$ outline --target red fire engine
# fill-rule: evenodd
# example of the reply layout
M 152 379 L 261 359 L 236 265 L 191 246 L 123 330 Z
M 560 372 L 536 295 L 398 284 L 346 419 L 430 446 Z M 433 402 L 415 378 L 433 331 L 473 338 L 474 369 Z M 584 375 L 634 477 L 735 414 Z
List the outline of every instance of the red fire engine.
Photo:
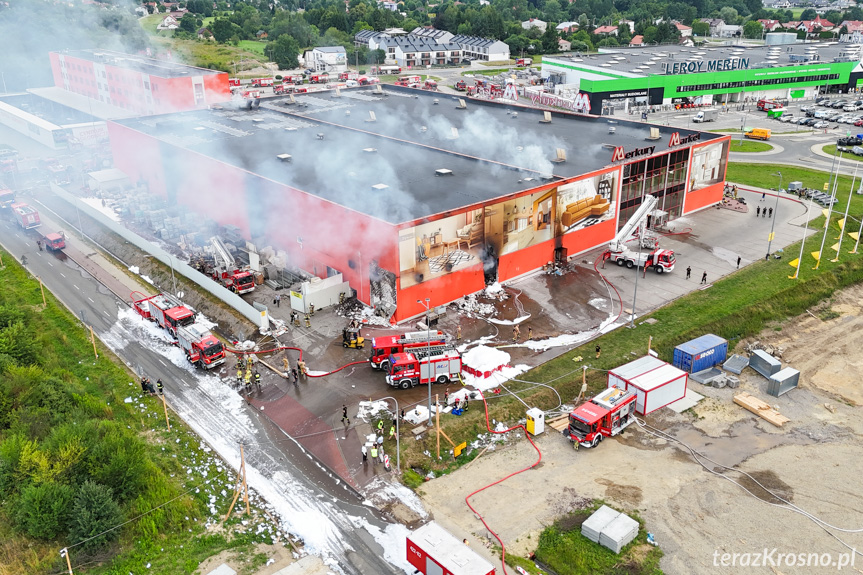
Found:
M 379 84 L 380 80 L 376 77 L 360 76 L 357 81 L 362 86 L 370 85 L 375 84 Z
M 410 533 L 406 538 L 406 552 L 407 560 L 421 575 L 495 575 L 496 571 L 492 565 L 436 523 L 432 521 Z
M 251 87 L 268 87 L 273 86 L 274 82 L 274 78 L 255 78 L 251 80 Z
M 564 433 L 576 446 L 583 445 L 587 447 L 593 447 L 603 440 L 603 436 L 615 436 L 635 420 L 636 394 L 632 391 L 621 390 L 616 388 L 608 388 L 593 398 L 572 411 L 569 417 L 569 427 Z
M 0 188 L 0 208 L 6 209 L 11 207 L 15 202 L 15 198 L 13 190 Z
M 315 84 L 326 84 L 329 80 L 329 75 L 326 73 L 322 73 L 320 74 L 313 74 L 310 79 L 310 83 Z
M 286 84 L 283 83 L 279 84 L 275 84 L 273 87 L 273 93 L 276 94 L 283 94 L 285 91 L 285 85 Z
M 206 328 L 197 322 L 186 327 L 180 326 L 176 330 L 178 344 L 185 352 L 188 360 L 199 368 L 209 370 L 225 362 L 225 352 L 222 343 Z
M 466 91 L 467 89 L 467 85 L 465 81 L 463 80 L 458 80 L 455 85 L 455 89 L 458 91 Z
M 31 206 L 25 203 L 14 203 L 10 205 L 13 213 L 18 224 L 24 229 L 30 229 L 38 227 L 42 224 L 37 210 Z
M 245 269 L 241 269 L 227 247 L 219 237 L 214 237 L 210 240 L 214 250 L 214 266 L 212 272 L 212 276 L 216 281 L 220 281 L 225 287 L 238 294 L 242 294 L 254 291 L 255 287 L 255 279 L 252 273 Z
M 50 233 L 45 235 L 43 240 L 46 249 L 50 251 L 60 251 L 66 247 L 65 240 L 64 236 L 58 233 Z
M 387 371 L 389 364 L 389 356 L 395 354 L 404 352 L 409 349 L 431 347 L 437 349 L 446 344 L 446 335 L 440 331 L 429 332 L 425 331 L 417 331 L 403 334 L 373 338 L 371 355 L 369 360 L 372 368 Z
M 139 292 L 133 292 L 133 309 L 143 317 L 155 322 L 168 331 L 176 339 L 177 328 L 192 325 L 195 321 L 195 313 L 187 307 L 179 300 L 168 294 L 159 294 L 134 300 L 135 295 L 144 296 Z
M 290 76 L 285 76 L 283 79 L 284 83 L 289 84 L 299 85 L 304 83 L 304 76 L 300 75 L 292 75 Z
M 407 389 L 419 384 L 446 383 L 452 380 L 459 380 L 462 367 L 461 357 L 458 351 L 451 347 L 427 351 L 421 348 L 415 348 L 407 353 L 399 353 L 391 355 L 389 359 L 389 368 L 386 380 L 389 385 L 403 389 Z
M 358 80 L 360 74 L 353 72 L 341 72 L 338 76 L 338 81 L 354 80 Z
M 404 75 L 397 78 L 396 85 L 402 86 L 406 87 L 419 88 L 421 84 L 421 77 L 418 75 Z
M 436 81 L 432 80 L 426 80 L 426 81 L 422 87 L 423 90 L 436 91 L 438 90 L 438 86 Z
M 229 78 L 229 86 L 232 87 L 237 87 L 241 85 L 241 82 L 239 78 Z

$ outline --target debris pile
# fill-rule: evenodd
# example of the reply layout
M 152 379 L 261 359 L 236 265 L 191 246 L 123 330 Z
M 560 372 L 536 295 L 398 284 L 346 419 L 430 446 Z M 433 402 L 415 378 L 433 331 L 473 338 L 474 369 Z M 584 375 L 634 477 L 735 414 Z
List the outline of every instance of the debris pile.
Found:
M 761 350 L 768 354 L 780 359 L 781 359 L 784 352 L 784 348 L 777 346 L 773 346 L 757 340 L 747 345 L 746 351 L 751 354 L 757 350 Z

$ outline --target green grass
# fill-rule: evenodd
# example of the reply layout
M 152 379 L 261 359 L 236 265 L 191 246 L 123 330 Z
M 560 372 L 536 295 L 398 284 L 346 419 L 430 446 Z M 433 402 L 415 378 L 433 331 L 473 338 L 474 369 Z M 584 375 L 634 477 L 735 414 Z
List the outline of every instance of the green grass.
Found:
M 140 386 L 119 359 L 97 342 L 99 358 L 95 360 L 89 334 L 75 317 L 46 290 L 47 307 L 43 307 L 39 283 L 3 251 L 3 269 L 0 280 L 0 315 L 22 322 L 22 333 L 3 320 L 0 332 L 0 496 L 5 502 L 0 509 L 0 559 L 4 575 L 65 572 L 65 564 L 56 550 L 71 543 L 64 527 L 50 541 L 30 538 L 15 519 L 24 489 L 40 480 L 39 468 L 20 464 L 13 455 L 23 436 L 34 461 L 48 460 L 58 471 L 54 481 L 70 485 L 73 489 L 109 462 L 115 467 L 101 481 L 125 492 L 116 496 L 124 516 L 130 518 L 147 513 L 121 528 L 118 542 L 101 549 L 97 566 L 80 548 L 72 548 L 71 559 L 76 572 L 89 561 L 87 573 L 110 575 L 121 573 L 193 574 L 202 560 L 227 548 L 253 557 L 253 543 L 273 540 L 265 533 L 256 535 L 259 518 L 253 518 L 246 526 L 233 518 L 225 530 L 209 535 L 204 524 L 220 519 L 209 512 L 210 496 L 216 497 L 216 514 L 224 514 L 231 499 L 220 494 L 224 484 L 233 481 L 233 473 L 201 443 L 201 439 L 171 413 L 171 431 L 167 429 L 160 399 L 141 396 Z M 62 456 L 78 444 L 84 448 L 78 460 Z M 106 444 L 113 447 L 99 460 L 92 459 Z M 37 350 L 36 356 L 21 355 L 29 343 Z M 129 461 L 128 467 L 115 468 L 119 461 Z
M 552 526 L 547 528 L 541 533 L 536 551 L 536 558 L 560 575 L 661 575 L 659 563 L 663 553 L 658 547 L 650 546 L 646 543 L 646 533 L 643 522 L 635 513 L 627 513 L 639 522 L 639 533 L 635 540 L 626 545 L 619 554 L 591 541 L 580 533 L 580 525 L 602 503 L 599 502 L 589 509 L 579 511 L 560 519 Z M 538 572 L 531 569 L 530 573 Z
M 498 69 L 478 70 L 472 70 L 460 73 L 463 77 L 469 75 L 474 76 L 478 74 L 489 76 L 493 76 L 502 73 L 507 73 L 514 72 L 509 69 L 503 68 Z
M 258 41 L 247 40 L 243 40 L 239 42 L 238 47 L 247 51 L 263 56 L 264 54 L 264 49 L 266 45 L 266 42 Z
M 152 14 L 142 18 L 138 20 L 144 31 L 151 35 L 157 34 L 157 27 L 160 22 L 165 18 L 165 14 Z
M 829 179 L 829 173 L 817 170 L 781 164 L 774 164 L 729 162 L 726 177 L 728 181 L 739 184 L 750 185 L 765 188 L 779 188 L 779 176 L 772 175 L 781 171 L 783 187 L 787 187 L 788 182 L 795 181 L 801 181 L 804 187 L 823 190 L 824 185 Z M 843 208 L 848 197 L 848 192 L 851 188 L 853 177 L 841 174 L 838 179 L 838 197 Z M 863 197 L 853 194 L 851 202 L 851 213 L 857 213 L 863 211 Z
M 789 134 L 798 134 L 803 133 L 808 131 L 812 131 L 812 128 L 807 126 L 808 127 L 799 127 L 798 129 L 794 130 L 781 131 L 771 130 L 772 135 Z M 742 131 L 738 128 L 726 128 L 722 129 L 714 129 L 706 130 L 712 133 L 726 133 L 730 134 L 733 133 L 738 134 Z
M 173 51 L 175 60 L 179 60 L 199 67 L 229 72 L 233 74 L 236 66 L 240 76 L 242 76 L 242 70 L 254 68 L 267 60 L 263 55 L 246 49 L 240 46 L 235 47 L 230 45 L 218 44 L 212 41 L 179 39 L 171 37 L 156 36 L 151 38 L 154 44 Z M 256 45 L 260 42 L 251 42 Z
M 747 140 L 733 140 L 730 145 L 730 152 L 749 153 L 754 153 L 768 151 L 773 149 L 772 145 L 762 142 Z
M 837 150 L 837 145 L 833 144 L 823 146 L 822 150 L 827 154 L 838 157 L 840 154 Z M 841 156 L 844 162 L 849 160 L 858 162 L 863 161 L 863 158 L 862 158 L 851 153 L 844 152 Z

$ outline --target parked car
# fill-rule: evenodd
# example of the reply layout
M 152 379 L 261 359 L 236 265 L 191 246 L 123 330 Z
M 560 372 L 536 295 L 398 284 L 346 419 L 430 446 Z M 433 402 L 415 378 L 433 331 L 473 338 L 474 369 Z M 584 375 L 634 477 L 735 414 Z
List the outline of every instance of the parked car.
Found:
M 859 108 L 856 104 L 852 103 L 844 106 L 842 107 L 843 111 L 850 112 L 857 111 Z
M 818 129 L 828 128 L 829 127 L 829 123 L 825 121 L 819 121 L 812 125 L 813 128 Z
M 858 127 L 863 126 L 863 118 L 860 118 L 853 123 L 853 125 Z
M 837 146 L 847 147 L 863 145 L 863 141 L 859 137 L 853 136 L 847 137 L 842 137 L 837 140 Z
M 787 123 L 797 119 L 792 115 L 794 114 L 788 114 L 780 117 L 779 120 L 780 122 Z
M 814 124 L 821 122 L 825 120 L 821 120 L 814 118 L 808 118 L 810 119 L 806 119 L 806 121 L 802 122 L 803 125 L 808 126 L 814 126 Z
M 815 102 L 818 105 L 825 105 L 829 103 L 830 99 L 826 97 L 823 97 L 816 99 Z
M 813 117 L 815 118 L 822 119 L 827 117 L 827 116 L 831 113 L 826 110 L 819 110 L 814 113 Z

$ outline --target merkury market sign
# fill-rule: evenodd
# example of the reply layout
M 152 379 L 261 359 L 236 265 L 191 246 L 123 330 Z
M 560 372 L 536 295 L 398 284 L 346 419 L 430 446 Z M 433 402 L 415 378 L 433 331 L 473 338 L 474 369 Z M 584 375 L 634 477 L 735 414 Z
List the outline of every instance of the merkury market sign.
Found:
M 717 72 L 734 70 L 739 69 L 749 69 L 750 58 L 727 58 L 721 59 L 703 61 L 677 62 L 664 62 L 662 64 L 666 74 L 681 74 L 705 72 Z

